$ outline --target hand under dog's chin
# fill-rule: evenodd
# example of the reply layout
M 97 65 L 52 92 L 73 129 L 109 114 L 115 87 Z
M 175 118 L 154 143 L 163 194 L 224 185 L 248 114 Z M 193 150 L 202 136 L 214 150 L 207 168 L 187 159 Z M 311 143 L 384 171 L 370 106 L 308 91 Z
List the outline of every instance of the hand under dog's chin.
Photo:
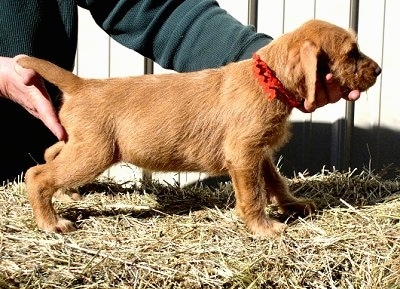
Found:
M 331 103 L 334 103 L 338 101 L 342 98 L 348 101 L 355 101 L 359 99 L 361 94 L 361 91 L 356 89 L 353 90 L 348 88 L 342 88 L 342 94 L 341 98 L 335 99 L 327 99 L 325 103 L 322 103 L 310 102 L 306 99 L 304 99 L 301 106 L 297 107 L 299 110 L 305 113 L 311 113 L 315 111 L 316 109 L 324 106 Z

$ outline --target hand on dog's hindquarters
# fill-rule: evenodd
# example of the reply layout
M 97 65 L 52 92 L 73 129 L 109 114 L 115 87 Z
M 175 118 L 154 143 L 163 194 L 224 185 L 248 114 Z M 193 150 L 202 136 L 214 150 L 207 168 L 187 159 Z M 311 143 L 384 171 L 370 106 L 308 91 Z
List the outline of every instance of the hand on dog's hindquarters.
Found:
M 299 107 L 299 110 L 305 113 L 310 113 L 323 106 L 330 103 L 335 103 L 343 98 L 348 101 L 357 101 L 360 97 L 360 90 L 352 90 L 347 95 L 343 95 L 341 88 L 339 84 L 331 73 L 328 73 L 323 80 L 318 81 L 316 87 L 316 94 L 323 97 L 316 97 L 317 101 L 313 103 L 309 103 L 305 100 L 302 107 Z
M 19 55 L 13 58 L 0 57 L 0 96 L 7 98 L 17 103 L 34 116 L 42 121 L 59 140 L 66 140 L 66 133 L 59 120 L 50 98 L 43 84 L 42 78 L 32 70 L 23 68 L 15 62 L 23 55 Z

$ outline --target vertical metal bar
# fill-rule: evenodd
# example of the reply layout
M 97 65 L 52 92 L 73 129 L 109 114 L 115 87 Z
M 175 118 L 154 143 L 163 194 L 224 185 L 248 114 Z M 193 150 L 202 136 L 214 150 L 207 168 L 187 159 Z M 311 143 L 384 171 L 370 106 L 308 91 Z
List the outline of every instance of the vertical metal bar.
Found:
M 144 74 L 153 74 L 154 72 L 154 65 L 152 60 L 146 57 L 144 59 Z
M 354 114 L 355 106 L 354 102 L 346 101 L 345 116 L 344 138 L 343 163 L 343 168 L 349 168 L 351 163 L 351 149 L 352 137 L 354 125 Z M 359 0 L 350 0 L 350 8 L 349 27 L 357 33 L 358 32 L 359 12 Z
M 258 17 L 258 0 L 248 0 L 248 24 L 254 26 L 257 31 Z
M 154 64 L 152 60 L 146 57 L 144 59 L 144 74 L 153 74 L 154 72 Z M 146 169 L 142 169 L 142 180 L 144 183 L 148 182 L 152 180 L 152 171 Z

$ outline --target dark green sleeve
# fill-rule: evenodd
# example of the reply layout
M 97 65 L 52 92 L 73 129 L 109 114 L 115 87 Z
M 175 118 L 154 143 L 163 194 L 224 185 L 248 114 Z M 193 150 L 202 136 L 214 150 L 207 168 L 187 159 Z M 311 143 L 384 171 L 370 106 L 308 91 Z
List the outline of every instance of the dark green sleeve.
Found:
M 72 70 L 75 56 L 77 39 L 77 5 L 74 0 L 63 1 L 45 0 L 1 0 L 0 5 L 0 56 L 12 57 L 18 54 L 27 54 L 47 59 L 58 64 L 67 69 Z
M 255 50 L 269 42 L 271 38 L 267 35 L 255 32 L 253 27 L 243 25 L 219 7 L 216 1 L 210 0 L 143 0 L 139 1 L 125 0 L 11 0 L 0 0 L 0 55 L 11 57 L 23 53 L 47 59 L 67 69 L 72 69 L 76 50 L 77 38 L 77 4 L 90 10 L 95 20 L 109 35 L 122 44 L 154 60 L 163 67 L 180 71 L 189 71 L 212 67 L 217 67 L 233 61 L 249 57 Z
M 216 1 L 210 0 L 144 0 L 140 1 L 124 0 L 84 0 L 79 4 L 88 9 L 99 26 L 118 42 L 154 60 L 163 67 L 180 71 L 189 71 L 220 66 L 230 62 L 249 57 L 256 50 L 271 41 L 271 37 L 254 31 L 254 27 L 243 25 L 224 10 L 219 7 Z

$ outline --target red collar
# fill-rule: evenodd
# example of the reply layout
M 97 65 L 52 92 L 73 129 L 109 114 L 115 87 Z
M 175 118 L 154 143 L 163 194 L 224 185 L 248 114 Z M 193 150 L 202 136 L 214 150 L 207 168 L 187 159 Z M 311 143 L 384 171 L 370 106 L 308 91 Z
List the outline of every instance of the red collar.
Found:
M 275 75 L 275 74 L 261 58 L 258 54 L 253 54 L 253 58 L 254 62 L 253 71 L 254 76 L 258 79 L 260 85 L 265 93 L 268 94 L 268 99 L 271 100 L 276 98 L 281 100 L 285 102 L 292 107 L 297 107 L 302 106 L 302 102 L 297 100 L 285 89 L 283 85 L 280 81 Z

